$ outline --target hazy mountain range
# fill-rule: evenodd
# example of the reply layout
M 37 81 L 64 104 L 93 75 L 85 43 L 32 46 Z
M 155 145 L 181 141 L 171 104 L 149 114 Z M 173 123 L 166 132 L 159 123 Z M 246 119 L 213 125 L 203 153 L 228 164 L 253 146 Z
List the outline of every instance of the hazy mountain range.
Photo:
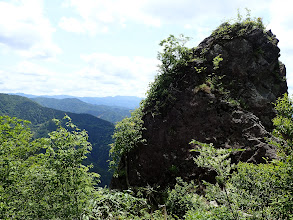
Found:
M 96 117 L 115 123 L 122 120 L 123 118 L 131 116 L 130 115 L 130 113 L 131 109 L 124 107 L 115 106 L 99 105 L 95 105 L 84 102 L 76 98 L 69 98 L 61 99 L 41 97 L 35 97 L 37 98 L 32 98 L 30 99 L 34 101 L 45 107 L 51 108 L 68 112 L 79 113 L 83 113 L 90 114 Z
M 140 102 L 141 102 L 142 98 L 134 96 L 117 96 L 111 97 L 113 96 L 105 97 L 79 97 L 64 95 L 59 95 L 49 96 L 45 95 L 43 96 L 38 96 L 29 94 L 19 93 L 11 93 L 9 94 L 23 96 L 29 98 L 35 98 L 40 97 L 49 98 L 60 99 L 75 98 L 87 103 L 95 105 L 101 105 L 114 106 L 123 107 L 131 109 L 134 109 L 138 107 Z

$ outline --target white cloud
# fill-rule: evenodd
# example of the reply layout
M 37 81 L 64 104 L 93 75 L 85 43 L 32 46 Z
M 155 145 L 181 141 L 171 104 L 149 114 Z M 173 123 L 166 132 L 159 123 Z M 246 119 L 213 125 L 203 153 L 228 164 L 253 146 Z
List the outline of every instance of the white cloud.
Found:
M 90 82 L 95 83 L 98 87 L 100 91 L 108 91 L 108 95 L 120 94 L 121 95 L 129 95 L 144 96 L 148 86 L 149 82 L 153 80 L 157 70 L 158 61 L 156 59 L 152 59 L 141 57 L 134 57 L 132 58 L 124 56 L 113 56 L 108 54 L 92 53 L 94 54 L 82 55 L 81 58 L 87 63 L 86 67 L 79 71 L 79 75 L 85 80 L 86 79 Z
M 78 19 L 74 18 L 70 18 L 62 17 L 60 22 L 59 25 L 60 27 L 69 32 L 82 33 L 86 32 L 85 31 L 85 28 L 82 23 Z
M 166 24 L 181 25 L 189 28 L 193 27 L 196 28 L 210 26 L 211 23 L 220 22 L 226 17 L 228 19 L 236 15 L 238 8 L 242 9 L 247 7 L 251 9 L 253 13 L 258 14 L 263 12 L 268 9 L 268 0 L 245 0 L 224 0 L 220 1 L 216 0 L 210 0 L 207 2 L 203 2 L 200 0 L 184 0 L 180 1 L 174 0 L 139 0 L 141 1 L 133 0 L 86 0 L 82 1 L 76 0 L 68 0 L 63 5 L 64 7 L 72 9 L 79 17 L 77 21 L 77 17 L 63 17 L 58 25 L 67 31 L 83 33 L 89 33 L 93 35 L 102 32 L 106 27 L 107 31 L 111 27 L 116 25 L 124 26 L 130 23 L 159 27 Z
M 270 23 L 268 26 L 277 37 L 280 41 L 278 46 L 280 47 L 281 51 L 281 55 L 280 60 L 286 65 L 287 75 L 287 81 L 289 89 L 290 94 L 292 94 L 293 88 L 293 66 L 292 62 L 293 58 L 293 40 L 292 42 L 293 29 L 292 22 L 293 24 L 292 4 L 292 0 L 273 0 L 270 5 L 270 10 L 271 18 Z
M 292 25 L 293 21 L 292 6 L 291 8 L 292 2 L 289 0 L 273 0 L 270 6 L 272 7 L 270 8 L 271 14 L 271 21 L 268 27 L 272 29 L 273 33 L 275 33 L 280 40 L 279 46 L 291 50 L 293 49 L 293 44 L 292 37 L 291 37 L 293 33 L 293 27 Z
M 47 80 L 50 76 L 54 76 L 54 73 L 51 72 L 47 69 L 35 63 L 27 61 L 20 61 L 22 62 L 18 63 L 14 70 L 15 72 L 26 75 L 33 75 L 37 77 L 45 77 Z
M 25 61 L 17 64 L 13 69 L 2 71 L 0 71 L 3 84 L 1 87 L 3 92 L 24 92 L 32 94 L 44 93 L 48 92 L 49 85 L 50 79 L 55 79 L 56 75 L 45 68 L 31 62 Z
M 50 23 L 50 21 L 44 16 L 43 11 L 43 5 L 41 0 L 20 0 L 18 1 L 5 2 L 1 1 L 0 4 L 0 45 L 5 46 L 13 50 L 15 50 L 21 55 L 30 58 L 48 58 L 52 57 L 61 52 L 60 48 L 52 42 L 52 35 L 55 30 Z
M 0 82 L 2 92 L 20 92 L 32 94 L 45 95 L 64 94 L 76 96 L 104 96 L 127 95 L 144 97 L 147 89 L 149 82 L 153 80 L 156 73 L 158 61 L 154 59 L 150 59 L 142 57 L 135 57 L 131 58 L 124 56 L 114 56 L 107 54 L 102 54 L 95 53 L 81 56 L 85 67 L 81 67 L 77 72 L 59 72 L 53 71 L 48 67 L 46 68 L 34 62 L 28 61 L 19 62 L 16 66 L 9 70 L 0 70 L 1 77 Z
M 77 33 L 88 33 L 92 36 L 96 35 L 99 32 L 104 33 L 108 32 L 108 27 L 104 25 L 96 23 L 93 21 L 92 20 L 82 21 L 75 18 L 69 17 L 70 18 L 64 17 L 62 17 L 59 23 L 59 27 L 65 30 L 65 31 Z
M 136 0 L 117 0 L 119 1 L 111 0 L 86 0 L 82 1 L 76 0 L 68 0 L 63 5 L 64 7 L 72 9 L 79 16 L 78 21 L 75 15 L 72 17 L 62 17 L 60 21 L 59 26 L 65 30 L 73 32 L 86 33 L 93 35 L 98 33 L 105 32 L 109 29 L 110 26 L 114 26 L 125 27 L 127 22 L 131 22 L 153 26 L 160 26 L 161 24 L 159 19 L 152 15 L 144 12 L 143 8 L 147 1 L 143 0 L 138 1 Z M 71 23 L 68 21 L 72 21 Z

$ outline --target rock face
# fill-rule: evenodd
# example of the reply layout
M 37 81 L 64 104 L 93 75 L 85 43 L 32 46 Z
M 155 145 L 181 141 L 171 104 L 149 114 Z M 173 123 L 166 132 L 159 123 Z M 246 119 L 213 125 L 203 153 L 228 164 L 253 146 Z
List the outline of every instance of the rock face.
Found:
M 195 155 L 190 152 L 192 148 L 189 143 L 192 139 L 206 143 L 213 143 L 215 147 L 230 148 L 241 148 L 246 150 L 232 156 L 232 162 L 243 161 L 257 163 L 264 162 L 263 157 L 271 159 L 276 157 L 274 146 L 269 145 L 265 139 L 271 136 L 270 132 L 273 128 L 271 120 L 275 115 L 272 102 L 275 102 L 277 98 L 287 91 L 287 84 L 285 78 L 286 73 L 285 66 L 278 61 L 280 51 L 277 46 L 278 40 L 271 32 L 256 28 L 252 28 L 243 34 L 233 33 L 222 36 L 212 35 L 201 42 L 198 47 L 193 50 L 193 59 L 186 68 L 182 69 L 180 77 L 174 78 L 173 86 L 177 85 L 175 89 L 169 90 L 175 101 L 168 103 L 166 108 L 162 110 L 161 114 L 155 115 L 147 112 L 143 118 L 145 129 L 142 136 L 147 140 L 147 144 L 139 146 L 129 154 L 128 168 L 129 182 L 131 186 L 160 186 L 165 187 L 174 182 L 176 176 L 180 176 L 185 180 L 209 178 L 203 170 L 195 166 L 193 159 Z M 112 179 L 112 188 L 126 188 L 125 178 Z M 215 65 L 215 57 L 224 59 Z

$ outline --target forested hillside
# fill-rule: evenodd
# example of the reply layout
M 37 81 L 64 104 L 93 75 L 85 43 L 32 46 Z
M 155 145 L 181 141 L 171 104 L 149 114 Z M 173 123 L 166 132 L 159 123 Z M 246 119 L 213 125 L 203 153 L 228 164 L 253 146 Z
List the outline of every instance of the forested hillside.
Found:
M 131 116 L 130 115 L 130 109 L 125 107 L 112 106 L 100 105 L 95 105 L 84 102 L 76 98 L 72 98 L 60 99 L 40 97 L 35 97 L 37 98 L 30 98 L 34 101 L 45 107 L 51 108 L 68 112 L 77 113 L 83 113 L 90 114 L 96 117 L 115 123 L 122 120 L 123 118 Z
M 93 163 L 94 168 L 91 170 L 101 174 L 101 185 L 109 185 L 111 174 L 108 170 L 108 165 L 107 161 L 109 158 L 109 145 L 112 140 L 111 136 L 114 128 L 113 124 L 107 121 L 98 118 L 88 114 L 77 114 L 44 107 L 29 99 L 24 97 L 4 94 L 0 94 L 0 115 L 6 115 L 12 117 L 16 117 L 20 119 L 29 120 L 32 124 L 30 126 L 36 138 L 47 136 L 48 133 L 56 129 L 56 127 L 52 119 L 62 119 L 67 114 L 78 127 L 87 131 L 89 135 L 89 141 L 93 147 L 92 152 L 88 155 L 88 159 L 84 163 Z

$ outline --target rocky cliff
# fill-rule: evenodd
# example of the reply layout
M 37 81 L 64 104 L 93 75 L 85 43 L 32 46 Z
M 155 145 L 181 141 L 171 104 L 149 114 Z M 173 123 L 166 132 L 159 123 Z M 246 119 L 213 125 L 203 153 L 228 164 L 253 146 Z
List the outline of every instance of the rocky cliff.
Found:
M 189 144 L 192 139 L 206 143 L 212 143 L 217 147 L 246 149 L 244 151 L 234 154 L 232 158 L 233 162 L 244 161 L 256 163 L 264 162 L 264 158 L 272 159 L 276 157 L 275 148 L 267 143 L 266 138 L 270 137 L 273 127 L 271 121 L 275 114 L 272 103 L 279 97 L 287 91 L 286 74 L 285 66 L 278 60 L 280 51 L 277 45 L 279 40 L 271 32 L 252 25 L 236 25 L 232 26 L 226 23 L 222 25 L 210 36 L 202 41 L 196 48 L 192 49 L 192 57 L 187 66 L 179 70 L 179 74 L 174 76 L 167 87 L 168 92 L 172 97 L 172 101 L 162 99 L 156 101 L 165 102 L 164 107 L 160 108 L 158 114 L 153 114 L 153 105 L 145 106 L 143 119 L 144 123 L 143 138 L 147 139 L 147 144 L 140 144 L 128 155 L 128 177 L 130 186 L 160 185 L 164 187 L 174 182 L 176 176 L 180 176 L 187 180 L 205 178 L 209 178 L 203 170 L 195 166 L 193 159 L 194 155 L 189 151 L 193 146 Z M 125 178 L 120 177 L 112 180 L 112 188 L 126 188 Z M 121 162 L 120 167 L 125 166 Z

